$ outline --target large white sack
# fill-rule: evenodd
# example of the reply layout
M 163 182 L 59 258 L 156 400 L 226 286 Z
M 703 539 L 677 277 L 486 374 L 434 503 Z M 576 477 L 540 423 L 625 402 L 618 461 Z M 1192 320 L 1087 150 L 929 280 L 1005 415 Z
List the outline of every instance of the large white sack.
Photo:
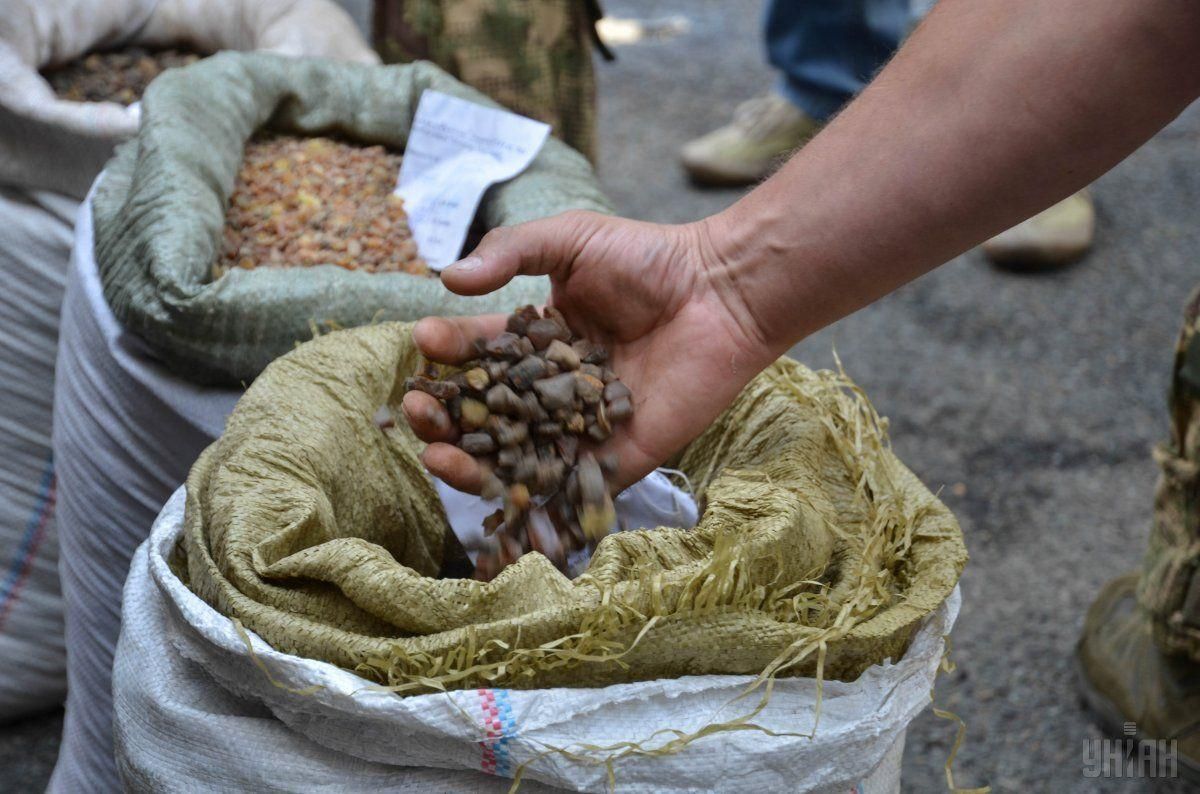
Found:
M 484 689 L 400 698 L 336 666 L 279 653 L 252 633 L 240 634 L 232 622 L 194 595 L 170 570 L 168 559 L 182 530 L 184 494 L 182 487 L 165 506 L 146 544 L 139 549 L 124 593 L 126 618 L 118 651 L 114 683 L 119 763 L 125 784 L 135 790 L 249 790 L 262 786 L 284 790 L 328 787 L 351 791 L 487 791 L 475 771 L 510 777 L 525 762 L 525 779 L 574 790 L 607 791 L 604 755 L 588 749 L 633 740 L 653 747 L 669 740 L 668 730 L 696 731 L 713 721 L 741 717 L 758 702 L 758 693 L 736 701 L 752 679 L 742 676 L 696 676 L 593 688 L 521 691 Z M 903 660 L 872 667 L 853 683 L 825 681 L 818 728 L 814 736 L 770 736 L 758 731 L 730 731 L 700 738 L 676 754 L 618 759 L 614 764 L 617 790 L 635 792 L 734 791 L 787 792 L 896 792 L 905 727 L 928 703 L 946 635 L 958 614 L 958 590 L 917 633 Z M 812 732 L 818 687 L 813 679 L 778 679 L 768 704 L 751 722 L 778 733 Z M 544 752 L 553 747 L 570 749 L 577 757 Z M 411 767 L 432 767 L 433 773 L 417 773 Z
M 260 701 L 240 697 L 219 687 L 198 665 L 179 654 L 173 642 L 179 618 L 150 573 L 151 547 L 167 536 L 161 530 L 173 523 L 179 529 L 183 506 L 181 487 L 158 520 L 156 540 L 147 541 L 135 555 L 125 587 L 125 613 L 114 668 L 114 729 L 120 775 L 126 790 L 137 792 L 181 791 L 255 791 L 369 790 L 375 792 L 504 793 L 509 784 L 477 772 L 402 768 L 362 760 L 321 746 L 279 722 Z M 535 784 L 528 791 L 550 790 Z
M 109 103 L 61 102 L 37 71 L 43 66 L 61 64 L 93 50 L 137 44 L 155 47 L 188 42 L 196 48 L 269 49 L 291 55 L 312 54 L 370 62 L 378 60 L 342 10 L 323 0 L 53 0 L 4 0 L 0 5 L 0 278 L 5 286 L 0 297 L 0 321 L 7 330 L 0 342 L 0 722 L 61 703 L 66 684 L 54 510 L 55 484 L 50 448 L 51 408 L 59 313 L 71 247 L 71 228 L 81 197 L 115 147 L 137 130 L 138 109 Z
M 142 341 L 119 324 L 104 298 L 93 251 L 90 203 L 85 202 L 78 217 L 64 304 L 55 386 L 53 444 L 59 483 L 57 512 L 63 597 L 65 603 L 68 676 L 68 697 L 63 739 L 50 791 L 110 790 L 117 787 L 111 731 L 111 668 L 120 625 L 120 594 L 134 550 L 142 542 L 161 505 L 187 473 L 198 454 L 219 435 L 240 393 L 198 387 L 171 373 L 154 360 Z
M 63 64 L 93 50 L 129 46 L 188 46 L 199 50 L 266 49 L 289 55 L 314 55 L 368 62 L 379 62 L 346 13 L 328 0 L 5 0 L 0 19 L 0 184 L 81 197 L 117 144 L 137 131 L 138 110 L 109 103 L 61 102 L 38 73 L 39 68 Z M 102 362 L 68 357 L 77 381 L 68 392 L 77 401 L 65 408 L 73 423 L 96 422 L 90 434 L 67 431 L 65 445 L 77 457 L 68 482 L 58 478 L 72 506 L 61 510 L 73 523 L 58 532 L 76 535 L 78 553 L 96 556 L 66 565 L 65 601 L 84 609 L 67 627 L 67 666 L 76 691 L 68 700 L 64 740 L 51 788 L 75 790 L 83 780 L 101 786 L 115 781 L 108 709 L 110 672 L 120 592 L 133 546 L 112 535 L 85 536 L 112 528 L 146 524 L 192 460 L 187 456 L 157 462 L 169 468 L 156 470 L 155 455 L 130 461 L 126 456 L 152 444 L 136 408 L 155 406 L 150 415 L 164 427 L 191 408 L 171 402 L 181 396 L 171 390 L 159 394 L 128 374 L 113 347 Z M 38 556 L 22 569 L 50 571 L 35 591 L 31 572 L 22 596 L 48 614 L 54 597 L 54 532 L 43 530 Z M 131 339 L 93 336 L 113 315 L 78 319 L 73 335 L 96 350 L 118 343 L 129 361 L 150 359 Z M 49 706 L 62 696 L 61 631 L 48 621 L 42 634 L 43 652 L 58 650 L 59 665 L 42 668 L 56 688 L 39 702 Z M 0 538 L 0 565 L 28 554 L 29 542 L 13 547 L 7 516 Z M 217 431 L 207 426 L 179 432 L 181 440 L 201 450 Z M 112 498 L 92 516 L 90 500 L 101 490 L 122 495 Z M 42 266 L 61 274 L 68 257 L 64 248 L 56 258 L 43 260 Z M 130 409 L 91 400 L 133 398 Z M 49 374 L 39 382 L 42 393 L 53 391 L 53 381 Z M 0 666 L 8 669 L 23 661 L 0 655 Z M 156 367 L 149 363 L 141 374 L 154 383 Z M 103 699 L 103 709 L 88 709 L 91 698 Z M 110 380 L 84 383 L 99 372 Z M 89 600 L 100 592 L 109 594 L 105 602 Z M 86 312 L 90 303 L 79 298 L 75 305 Z M 103 436 L 108 446 L 88 447 Z M 50 346 L 45 362 L 54 362 L 54 349 Z M 31 632 L 23 637 L 38 642 Z
M 61 65 L 91 51 L 134 45 L 152 47 L 189 46 L 205 53 L 223 49 L 272 51 L 287 55 L 319 56 L 372 63 L 379 62 L 347 13 L 327 0 L 5 0 L 0 15 L 0 184 L 52 190 L 81 199 L 117 144 L 133 135 L 138 126 L 138 109 L 111 103 L 83 103 L 60 100 L 38 72 L 43 67 Z
M 55 352 L 58 336 L 59 313 L 71 243 L 76 201 L 50 192 L 16 190 L 0 186 L 0 329 L 0 486 L 0 723 L 61 703 L 65 690 L 65 653 L 57 562 L 57 539 L 54 526 L 55 482 L 50 440 Z

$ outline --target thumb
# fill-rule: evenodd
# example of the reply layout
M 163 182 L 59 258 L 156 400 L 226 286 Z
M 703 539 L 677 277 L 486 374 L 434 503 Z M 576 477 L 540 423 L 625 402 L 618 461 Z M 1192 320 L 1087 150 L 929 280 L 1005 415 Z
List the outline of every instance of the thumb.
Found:
M 499 289 L 518 275 L 534 276 L 549 275 L 555 282 L 568 278 L 572 264 L 582 250 L 597 222 L 605 216 L 590 212 L 572 211 L 549 218 L 537 220 L 510 227 L 499 227 L 488 232 L 470 255 L 442 270 L 441 279 L 447 288 L 461 295 L 481 295 Z

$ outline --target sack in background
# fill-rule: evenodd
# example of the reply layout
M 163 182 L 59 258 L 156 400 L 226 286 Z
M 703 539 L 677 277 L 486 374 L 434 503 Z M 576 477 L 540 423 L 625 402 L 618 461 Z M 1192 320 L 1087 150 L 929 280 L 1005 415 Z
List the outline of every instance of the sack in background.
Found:
M 138 131 L 138 109 L 111 103 L 84 103 L 59 100 L 37 70 L 50 66 L 61 65 L 90 52 L 133 45 L 146 47 L 189 46 L 206 53 L 226 49 L 272 51 L 288 55 L 323 56 L 370 63 L 379 62 L 346 13 L 328 0 L 57 0 L 5 0 L 4 13 L 0 15 L 0 185 L 51 190 L 81 199 L 117 145 Z
M 218 435 L 240 392 L 201 388 L 168 371 L 150 355 L 141 339 L 120 325 L 105 301 L 93 254 L 91 208 L 85 203 L 78 219 L 64 304 L 55 384 L 53 446 L 60 484 L 57 514 L 67 641 L 68 699 L 63 740 L 49 791 L 117 790 L 111 729 L 111 675 L 113 654 L 121 622 L 120 595 L 133 551 L 142 541 L 153 518 L 198 453 Z
M 51 457 L 51 409 L 59 318 L 78 203 L 117 144 L 136 133 L 138 109 L 110 103 L 84 103 L 59 100 L 38 69 L 61 64 L 93 51 L 132 45 L 154 47 L 188 43 L 199 50 L 262 47 L 290 53 L 319 52 L 375 63 L 378 59 L 340 11 L 323 0 L 266 0 L 262 2 L 187 3 L 180 0 L 56 0 L 6 0 L 0 19 L 0 272 L 6 288 L 0 298 L 0 320 L 9 331 L 0 343 L 0 566 L 0 668 L 9 672 L 0 680 L 0 719 L 14 718 L 61 703 L 67 683 L 54 511 L 56 486 Z
M 230 385 L 249 382 L 272 360 L 312 336 L 313 323 L 343 328 L 388 320 L 414 320 L 427 315 L 477 314 L 545 301 L 547 279 L 521 277 L 494 294 L 469 298 L 451 294 L 437 279 L 400 273 L 371 274 L 334 267 L 234 269 L 214 282 L 210 273 L 221 239 L 227 199 L 242 161 L 244 143 L 266 122 L 275 130 L 300 134 L 338 134 L 357 140 L 403 149 L 421 92 L 429 88 L 492 107 L 496 104 L 427 63 L 382 67 L 314 60 L 295 61 L 268 55 L 225 53 L 160 77 L 143 101 L 144 121 L 135 142 L 120 148 L 94 198 L 97 258 L 108 302 L 121 322 L 144 338 L 166 363 L 196 382 Z M 561 142 L 549 140 L 522 174 L 487 191 L 478 215 L 485 228 L 510 225 L 574 209 L 611 210 L 586 160 Z M 208 115 L 194 114 L 195 107 L 206 107 Z
M 593 6 L 579 0 L 540 0 L 534 3 L 514 3 L 503 0 L 375 0 L 374 36 L 376 48 L 387 63 L 428 60 L 512 110 L 552 125 L 552 133 L 590 158 L 595 160 L 595 80 L 591 51 L 595 39 Z
M 388 792 L 504 792 L 520 770 L 522 791 L 609 791 L 607 760 L 611 760 L 617 792 L 770 791 L 888 794 L 898 791 L 905 728 L 924 708 L 960 601 L 957 590 L 920 626 L 902 660 L 869 668 L 853 683 L 826 681 L 820 694 L 815 679 L 779 678 L 766 705 L 751 721 L 779 735 L 756 731 L 723 732 L 697 739 L 675 753 L 637 754 L 618 743 L 635 741 L 650 751 L 675 739 L 673 731 L 698 732 L 710 721 L 740 717 L 756 706 L 762 691 L 738 699 L 754 682 L 748 676 L 697 676 L 610 686 L 515 690 L 491 687 L 401 698 L 344 669 L 280 652 L 210 608 L 180 581 L 174 551 L 183 528 L 185 494 L 181 488 L 164 507 L 147 542 L 136 553 L 125 591 L 125 615 L 114 671 L 115 732 L 121 778 L 129 791 L 165 791 L 182 779 L 209 790 L 312 790 L 324 786 Z M 817 701 L 822 715 L 814 727 Z
M 59 327 L 59 314 L 77 204 L 73 199 L 47 191 L 33 191 L 0 187 L 0 273 L 4 282 L 0 300 L 0 372 L 0 670 L 0 721 L 19 718 L 61 703 L 66 690 L 66 652 L 64 644 L 54 512 L 56 487 L 50 439 L 55 358 Z
M 52 511 L 55 481 L 50 470 L 51 407 L 59 319 L 77 204 L 116 145 L 137 132 L 138 109 L 110 103 L 80 103 L 59 100 L 37 70 L 64 63 L 96 50 L 132 46 L 184 46 L 202 51 L 256 46 L 290 54 L 321 53 L 376 63 L 377 58 L 342 11 L 325 0 L 223 0 L 203 3 L 178 0 L 108 0 L 104 2 L 9 0 L 0 16 L 0 184 L 5 185 L 0 216 L 0 263 L 6 284 L 17 285 L 0 301 L 3 320 L 21 331 L 18 342 L 0 344 L 0 366 L 13 372 L 2 386 L 14 390 L 0 402 L 2 466 L 24 467 L 19 479 L 0 499 L 0 564 L 12 573 L 11 586 L 4 586 L 9 614 L 0 635 L 0 663 L 20 692 L 0 691 L 0 711 L 5 717 L 58 704 L 66 684 L 62 609 L 59 603 L 57 535 Z M 62 757 L 68 761 L 81 745 L 112 767 L 108 733 L 81 728 L 88 710 L 77 698 L 69 705 Z M 80 698 L 108 698 L 108 675 L 75 675 Z M 99 786 L 104 777 L 58 773 L 56 787 L 77 789 L 82 779 Z M 105 414 L 112 406 L 76 403 L 74 413 Z M 134 502 L 147 496 L 135 482 L 123 497 Z M 84 653 L 82 662 L 108 663 L 104 657 Z M 102 549 L 115 542 L 107 535 L 93 542 Z M 92 628 L 77 625 L 71 633 L 76 639 Z M 123 578 L 124 571 L 105 571 L 105 576 Z M 113 432 L 131 432 L 128 421 Z M 87 369 L 77 377 L 88 379 L 96 373 Z M 85 446 L 84 457 L 98 451 Z

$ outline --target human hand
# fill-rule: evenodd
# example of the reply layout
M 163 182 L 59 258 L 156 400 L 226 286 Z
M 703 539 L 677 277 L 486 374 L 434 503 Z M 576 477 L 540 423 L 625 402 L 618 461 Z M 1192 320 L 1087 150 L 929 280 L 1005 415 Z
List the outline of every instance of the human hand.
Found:
M 552 282 L 551 301 L 578 335 L 606 345 L 610 352 L 609 365 L 633 392 L 634 414 L 601 449 L 618 454 L 620 464 L 612 483 L 621 489 L 644 477 L 706 429 L 751 378 L 775 358 L 723 262 L 706 223 L 669 226 L 626 220 L 588 212 L 572 212 L 488 233 L 471 255 L 442 272 L 443 283 L 456 294 L 477 295 L 497 290 L 517 275 L 548 275 Z M 443 406 L 429 395 L 413 391 L 403 396 L 403 412 L 419 438 L 429 443 L 421 459 L 431 472 L 460 490 L 478 492 L 482 476 L 476 460 L 452 444 L 458 434 Z M 432 361 L 456 365 L 476 357 L 473 340 L 492 337 L 504 329 L 504 314 L 471 317 L 422 319 L 414 329 L 414 338 L 422 353 Z

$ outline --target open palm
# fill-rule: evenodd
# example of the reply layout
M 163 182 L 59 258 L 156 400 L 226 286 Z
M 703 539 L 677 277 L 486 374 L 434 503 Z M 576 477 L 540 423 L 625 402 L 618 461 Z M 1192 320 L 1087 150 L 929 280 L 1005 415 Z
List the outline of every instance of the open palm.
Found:
M 739 308 L 735 286 L 719 276 L 720 266 L 707 252 L 704 229 L 701 225 L 667 226 L 618 219 L 591 213 L 576 212 L 489 233 L 472 255 L 442 274 L 446 287 L 461 294 L 482 294 L 497 289 L 517 275 L 549 275 L 553 285 L 551 303 L 562 312 L 576 333 L 609 346 L 611 367 L 633 392 L 634 414 L 604 447 L 620 456 L 616 485 L 622 488 L 644 476 L 701 433 L 772 356 L 756 334 L 753 322 Z M 419 437 L 430 443 L 423 460 L 433 473 L 462 490 L 478 490 L 479 470 L 473 459 L 452 445 L 455 430 L 441 405 L 424 393 L 411 392 L 404 399 L 405 414 Z M 474 356 L 473 340 L 503 331 L 503 315 L 462 318 L 428 318 L 413 331 L 418 345 L 429 359 L 446 363 L 460 363 Z

